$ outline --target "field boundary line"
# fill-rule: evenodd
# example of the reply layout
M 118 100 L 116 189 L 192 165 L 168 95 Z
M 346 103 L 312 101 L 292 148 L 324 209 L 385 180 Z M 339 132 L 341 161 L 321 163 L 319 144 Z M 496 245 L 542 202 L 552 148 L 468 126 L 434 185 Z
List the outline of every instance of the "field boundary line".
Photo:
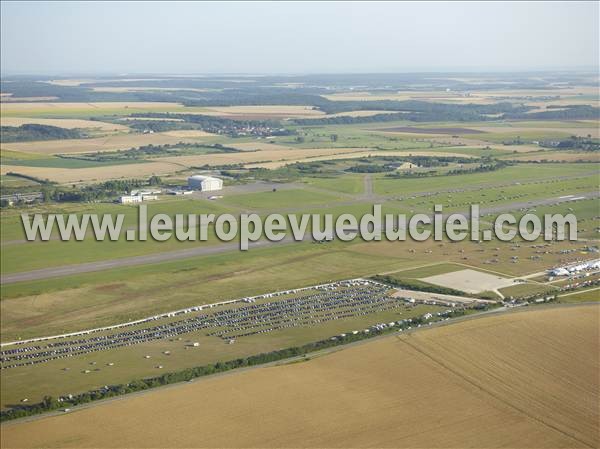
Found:
M 503 398 L 502 395 L 494 393 L 467 376 L 462 374 L 458 371 L 442 361 L 439 360 L 409 341 L 409 338 L 397 338 L 397 340 L 405 344 L 437 365 L 441 366 L 445 370 L 456 376 L 482 392 L 492 397 L 498 401 L 515 410 L 528 418 L 533 420 L 567 437 L 572 439 L 585 446 L 585 447 L 594 448 L 593 444 L 588 443 L 550 423 L 545 422 L 543 419 L 537 417 L 533 414 L 531 414 L 524 409 Z

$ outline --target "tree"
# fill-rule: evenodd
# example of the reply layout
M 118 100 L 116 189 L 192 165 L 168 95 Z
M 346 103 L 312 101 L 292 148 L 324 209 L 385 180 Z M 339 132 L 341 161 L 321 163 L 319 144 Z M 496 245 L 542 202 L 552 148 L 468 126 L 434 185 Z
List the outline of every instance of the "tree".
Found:
M 58 405 L 58 401 L 51 396 L 44 396 L 42 403 L 42 404 L 45 409 L 50 410 L 57 407 Z
M 49 202 L 53 199 L 54 193 L 54 192 L 52 189 L 45 187 L 42 188 L 42 193 L 43 201 L 45 202 Z
M 156 185 L 160 185 L 162 182 L 161 178 L 157 176 L 154 175 L 150 177 L 148 181 L 148 184 L 152 186 Z

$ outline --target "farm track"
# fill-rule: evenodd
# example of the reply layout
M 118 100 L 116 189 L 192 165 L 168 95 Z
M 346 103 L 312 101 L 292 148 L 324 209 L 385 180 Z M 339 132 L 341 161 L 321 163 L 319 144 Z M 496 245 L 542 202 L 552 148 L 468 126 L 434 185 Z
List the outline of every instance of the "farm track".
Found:
M 221 254 L 239 249 L 239 243 L 232 242 L 212 246 L 200 247 L 152 254 L 71 265 L 60 266 L 3 275 L 0 279 L 0 284 L 4 285 L 18 282 L 31 281 L 105 270 L 171 261 L 207 255 Z M 547 199 L 535 201 L 513 203 L 481 210 L 481 215 L 505 212 L 525 207 L 536 207 L 570 201 L 570 198 L 559 198 L 553 197 Z M 249 249 L 263 248 L 278 245 L 298 243 L 290 235 L 278 242 L 266 240 L 261 240 L 249 243 Z M 590 199 L 600 197 L 600 191 L 581 193 L 579 197 Z M 337 203 L 335 205 L 351 205 L 361 201 Z M 311 236 L 307 235 L 302 241 L 311 241 Z M 331 205 L 324 205 L 323 208 L 329 208 Z M 463 211 L 467 216 L 469 211 Z

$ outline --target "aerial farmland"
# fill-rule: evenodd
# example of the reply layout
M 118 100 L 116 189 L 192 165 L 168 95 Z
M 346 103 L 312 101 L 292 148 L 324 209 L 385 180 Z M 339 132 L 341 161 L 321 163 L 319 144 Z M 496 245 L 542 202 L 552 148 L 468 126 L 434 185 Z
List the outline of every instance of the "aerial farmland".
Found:
M 580 34 L 570 34 L 547 62 L 533 70 L 518 61 L 495 67 L 505 50 L 522 51 L 508 41 L 477 58 L 490 69 L 475 71 L 471 49 L 453 26 L 440 24 L 453 51 L 429 48 L 430 34 L 397 28 L 398 12 L 437 12 L 414 4 L 353 5 L 365 15 L 352 16 L 335 5 L 271 5 L 260 18 L 241 4 L 214 4 L 214 10 L 195 3 L 168 5 L 147 5 L 149 23 L 175 15 L 180 28 L 165 23 L 164 41 L 150 35 L 124 10 L 121 37 L 138 30 L 124 64 L 117 43 L 109 56 L 104 51 L 117 35 L 92 42 L 86 32 L 81 38 L 104 64 L 72 70 L 19 65 L 12 42 L 23 37 L 15 26 L 21 13 L 39 26 L 36 38 L 64 46 L 48 35 L 41 14 L 22 5 L 3 5 L 3 67 L 0 86 L 0 407 L 1 447 L 331 447 L 542 448 L 598 446 L 600 290 L 600 73 L 583 36 L 597 31 L 597 5 L 529 5 L 569 29 L 574 26 L 565 15 L 581 11 Z M 338 51 L 326 57 L 346 68 L 333 71 L 323 55 L 330 39 L 315 25 L 328 16 L 333 27 L 361 33 L 352 23 L 359 16 L 390 27 L 370 28 L 373 35 L 331 43 Z M 66 10 L 49 2 L 47 20 L 63 30 L 81 13 L 95 37 L 97 18 L 121 6 L 97 3 L 97 17 L 75 11 L 55 19 L 50 12 Z M 404 48 L 400 60 L 420 68 L 451 54 L 453 58 L 429 71 L 385 64 L 379 54 L 395 55 L 407 41 L 426 50 L 427 62 Z M 532 43 L 549 32 L 535 22 L 536 37 L 519 28 L 524 56 L 549 57 Z M 258 29 L 240 36 L 233 10 L 255 18 Z M 70 44 L 64 55 L 53 53 L 58 65 L 85 60 Z M 305 54 L 287 36 L 293 29 L 312 53 Z M 207 35 L 215 24 L 226 24 L 231 35 Z M 550 70 L 561 55 L 569 70 Z M 149 55 L 138 39 L 151 42 L 156 54 Z M 501 16 L 522 6 L 512 5 L 489 16 Z M 441 17 L 459 22 L 448 9 Z M 288 42 L 284 52 L 273 35 Z M 301 8 L 322 13 L 304 17 Z

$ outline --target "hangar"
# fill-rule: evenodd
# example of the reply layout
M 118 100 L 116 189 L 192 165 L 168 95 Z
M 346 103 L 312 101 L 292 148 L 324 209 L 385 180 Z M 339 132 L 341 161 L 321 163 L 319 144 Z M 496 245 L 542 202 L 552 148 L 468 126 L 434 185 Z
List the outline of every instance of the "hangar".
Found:
M 223 182 L 221 179 L 213 177 L 200 175 L 193 175 L 188 178 L 188 187 L 193 190 L 208 191 L 212 191 L 221 190 L 223 186 Z

